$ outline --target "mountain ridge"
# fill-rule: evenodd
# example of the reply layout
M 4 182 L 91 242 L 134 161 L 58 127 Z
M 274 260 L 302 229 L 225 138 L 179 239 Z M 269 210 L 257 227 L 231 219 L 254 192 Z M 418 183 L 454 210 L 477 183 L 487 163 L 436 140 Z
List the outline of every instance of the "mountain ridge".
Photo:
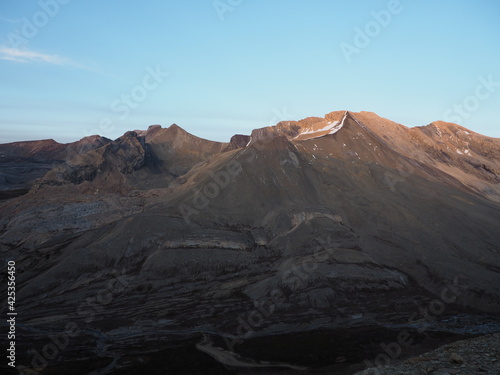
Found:
M 169 177 L 157 182 L 156 185 L 171 184 L 196 164 L 218 153 L 245 148 L 260 140 L 268 141 L 280 135 L 295 144 L 325 137 L 342 137 L 345 132 L 342 128 L 346 119 L 350 119 L 362 129 L 362 131 L 352 130 L 347 142 L 341 142 L 346 152 L 340 153 L 338 145 L 328 145 L 334 151 L 329 155 L 339 158 L 348 158 L 353 155 L 365 155 L 364 159 L 374 161 L 382 155 L 366 154 L 369 147 L 376 143 L 375 149 L 391 149 L 397 153 L 390 156 L 395 160 L 402 158 L 417 162 L 423 162 L 463 182 L 464 188 L 469 188 L 482 194 L 495 201 L 500 201 L 500 189 L 497 185 L 499 165 L 490 161 L 499 159 L 500 139 L 485 136 L 471 131 L 458 125 L 440 121 L 436 121 L 424 126 L 410 128 L 379 116 L 372 112 L 353 112 L 345 110 L 331 112 L 322 117 L 310 117 L 297 121 L 282 121 L 275 125 L 254 129 L 250 135 L 234 135 L 229 142 L 217 142 L 197 137 L 175 124 L 163 129 L 160 125 L 152 125 L 146 130 L 137 130 L 132 132 L 144 149 L 136 157 L 142 160 L 134 164 L 120 167 L 130 173 L 145 166 L 156 172 L 157 177 L 164 171 Z M 48 169 L 66 159 L 70 159 L 88 151 L 95 152 L 94 158 L 99 159 L 97 149 L 104 146 L 120 143 L 124 148 L 123 136 L 112 141 L 97 134 L 68 144 L 62 144 L 52 140 L 17 142 L 0 145 L 0 160 L 6 161 L 5 157 L 34 157 L 38 159 L 42 157 L 51 161 L 49 165 L 25 178 L 29 180 L 23 184 L 16 184 L 14 188 L 25 189 L 48 173 Z M 78 177 L 74 177 L 75 181 L 93 180 L 100 164 L 97 162 L 84 168 L 96 169 Z M 60 176 L 74 173 L 59 171 L 45 182 L 37 182 L 36 186 L 43 184 L 61 184 L 65 180 Z M 362 151 L 351 140 L 361 138 L 364 143 Z M 385 157 L 385 163 L 395 169 L 399 168 L 398 163 L 389 163 Z M 68 168 L 69 162 L 58 168 Z M 412 173 L 415 165 L 409 165 Z
M 273 128 L 285 123 L 306 123 L 312 120 L 320 121 L 325 120 L 330 120 L 337 117 L 339 113 L 344 114 L 347 112 L 353 116 L 368 116 L 374 119 L 384 120 L 393 124 L 398 125 L 407 129 L 415 129 L 429 127 L 438 124 L 455 127 L 461 130 L 488 138 L 500 140 L 500 138 L 490 136 L 480 133 L 474 131 L 461 125 L 441 120 L 436 120 L 431 122 L 426 125 L 419 125 L 410 127 L 405 125 L 380 116 L 374 112 L 368 111 L 364 111 L 356 112 L 348 110 L 331 111 L 323 117 L 312 116 L 299 120 L 287 120 L 278 122 L 276 125 L 267 126 L 262 128 L 255 128 L 258 129 Z M 73 144 L 73 143 L 82 141 L 86 139 L 98 138 L 109 139 L 98 134 L 93 134 L 82 138 L 79 140 L 67 143 L 59 142 L 51 138 L 38 140 L 23 140 L 0 143 L 1 146 L 28 143 L 48 142 L 63 145 Z M 145 135 L 149 130 L 176 128 L 188 134 L 195 136 L 194 134 L 189 132 L 174 122 L 173 124 L 165 128 L 160 125 L 151 125 L 145 130 L 136 129 L 134 131 L 141 135 Z M 228 142 L 224 142 L 209 140 L 211 139 L 199 138 L 201 139 L 213 142 L 222 143 L 230 143 Z M 236 134 L 240 136 L 244 134 Z
M 118 271 L 127 282 L 127 291 L 98 308 L 74 350 L 95 351 L 103 347 L 124 348 L 112 353 L 121 366 L 127 367 L 127 349 L 136 348 L 140 356 L 192 340 L 194 334 L 209 334 L 229 345 L 228 349 L 238 354 L 246 339 L 268 338 L 295 333 L 312 334 L 318 330 L 341 332 L 349 337 L 359 326 L 366 330 L 400 327 L 412 332 L 419 326 L 410 318 L 432 306 L 435 315 L 427 328 L 432 335 L 447 331 L 456 334 L 476 332 L 500 326 L 494 315 L 500 308 L 500 141 L 440 123 L 411 129 L 369 113 L 335 111 L 323 118 L 313 117 L 256 129 L 249 135 L 234 135 L 228 143 L 203 140 L 175 126 L 131 131 L 114 140 L 91 143 L 94 147 L 70 150 L 42 176 L 32 181 L 28 191 L 0 202 L 0 253 L 3 259 L 15 260 L 19 271 L 18 296 L 23 303 L 18 309 L 29 329 L 27 342 L 43 342 L 45 331 L 58 332 L 71 320 L 83 325 L 88 317 L 69 311 L 103 290 Z M 159 347 L 141 349 L 143 342 L 156 342 L 159 332 L 166 332 Z M 27 159 L 13 159 L 6 163 L 14 173 Z M 443 288 L 455 290 L 456 299 L 443 301 Z M 19 357 L 28 358 L 31 347 L 19 348 Z M 75 359 L 69 353 L 63 362 L 70 366 Z M 88 332 L 103 332 L 98 342 Z M 462 320 L 477 322 L 465 330 Z M 60 318 L 40 322 L 40 316 Z M 2 185 L 13 184 L 10 175 Z M 435 311 L 437 300 L 444 308 Z

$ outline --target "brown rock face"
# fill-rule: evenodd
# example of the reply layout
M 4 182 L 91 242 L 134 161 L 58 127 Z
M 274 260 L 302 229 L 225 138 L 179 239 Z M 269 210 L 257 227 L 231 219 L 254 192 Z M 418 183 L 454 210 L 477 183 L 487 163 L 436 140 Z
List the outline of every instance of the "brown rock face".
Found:
M 80 328 L 78 339 L 72 340 L 57 361 L 47 361 L 46 373 L 93 373 L 134 373 L 140 366 L 161 365 L 165 370 L 199 373 L 196 363 L 207 373 L 224 373 L 228 368 L 280 368 L 292 372 L 304 367 L 323 368 L 325 373 L 353 373 L 380 354 L 380 345 L 396 341 L 401 331 L 407 331 L 418 348 L 426 348 L 467 335 L 500 331 L 497 313 L 500 307 L 500 139 L 485 137 L 453 124 L 438 122 L 412 129 L 366 112 L 337 111 L 320 118 L 313 117 L 254 130 L 250 136 L 234 135 L 228 144 L 201 139 L 176 126 L 129 132 L 113 141 L 95 137 L 80 141 L 76 148 L 47 141 L 0 146 L 10 172 L 2 172 L 4 190 L 13 186 L 23 163 L 51 159 L 51 169 L 37 179 L 22 180 L 29 193 L 0 203 L 0 252 L 3 259 L 16 261 L 19 313 L 23 318 L 23 340 L 18 349 L 19 359 L 31 364 L 33 346 L 40 351 L 54 332 L 62 333 L 70 322 Z M 401 351 L 399 360 L 414 353 Z
M 230 150 L 233 150 L 241 148 L 248 146 L 247 145 L 250 141 L 251 137 L 249 136 L 237 134 L 237 135 L 232 136 L 229 147 Z
M 36 179 L 43 177 L 47 172 L 75 156 L 100 147 L 112 141 L 99 136 L 84 137 L 79 141 L 67 144 L 61 144 L 51 139 L 38 141 L 18 142 L 0 145 L 0 201 L 6 199 L 25 194 L 31 187 Z

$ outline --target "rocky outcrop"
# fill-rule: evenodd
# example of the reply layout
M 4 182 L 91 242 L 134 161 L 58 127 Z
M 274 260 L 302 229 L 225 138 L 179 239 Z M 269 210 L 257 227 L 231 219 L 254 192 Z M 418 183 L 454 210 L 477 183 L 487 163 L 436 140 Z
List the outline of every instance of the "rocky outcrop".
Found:
M 113 186 L 121 181 L 121 175 L 131 174 L 135 170 L 139 169 L 144 165 L 145 156 L 144 141 L 138 137 L 136 132 L 128 132 L 124 135 L 116 140 L 96 149 L 91 149 L 74 155 L 64 164 L 53 169 L 42 178 L 35 183 L 35 191 L 46 185 L 51 186 L 55 186 L 67 184 L 73 184 L 77 185 L 87 181 L 94 181 L 98 176 L 100 180 L 106 179 L 101 183 Z
M 0 145 L 0 200 L 17 196 L 27 193 L 37 179 L 41 178 L 51 170 L 77 156 L 86 152 L 103 146 L 110 142 L 109 139 L 98 136 L 84 137 L 79 141 L 66 144 L 59 143 L 51 139 L 49 140 L 22 142 L 18 142 Z
M 245 147 L 250 143 L 251 138 L 250 136 L 237 134 L 237 135 L 232 136 L 229 145 L 228 149 L 230 150 L 234 150 Z

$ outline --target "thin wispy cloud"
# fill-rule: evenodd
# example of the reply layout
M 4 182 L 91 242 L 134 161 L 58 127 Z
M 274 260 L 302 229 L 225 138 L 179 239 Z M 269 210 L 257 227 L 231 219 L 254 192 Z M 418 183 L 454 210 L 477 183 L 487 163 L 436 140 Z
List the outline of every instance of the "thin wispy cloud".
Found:
M 70 61 L 68 59 L 58 55 L 53 55 L 41 53 L 24 49 L 20 49 L 8 47 L 0 47 L 0 59 L 5 60 L 18 62 L 22 63 L 31 62 L 41 62 L 58 65 L 68 65 Z
M 88 67 L 63 56 L 55 54 L 48 54 L 26 49 L 21 49 L 3 46 L 0 46 L 0 60 L 4 60 L 11 61 L 19 63 L 44 63 L 53 65 L 64 66 L 68 66 L 76 68 L 89 70 Z

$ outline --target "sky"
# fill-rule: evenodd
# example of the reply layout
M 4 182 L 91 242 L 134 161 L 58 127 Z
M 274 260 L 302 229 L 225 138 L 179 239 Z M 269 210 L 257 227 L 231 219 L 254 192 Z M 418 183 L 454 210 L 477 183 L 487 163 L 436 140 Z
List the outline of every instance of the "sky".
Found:
M 95 133 L 113 139 L 128 131 L 158 124 L 167 127 L 175 123 L 191 133 L 210 140 L 228 141 L 233 134 L 249 134 L 251 130 L 284 121 L 324 115 L 335 110 L 369 111 L 407 126 L 423 126 L 437 120 L 454 122 L 485 135 L 500 138 L 500 2 L 496 0 L 356 0 L 128 0 L 0 0 L 0 143 L 51 138 L 59 142 L 70 142 Z

